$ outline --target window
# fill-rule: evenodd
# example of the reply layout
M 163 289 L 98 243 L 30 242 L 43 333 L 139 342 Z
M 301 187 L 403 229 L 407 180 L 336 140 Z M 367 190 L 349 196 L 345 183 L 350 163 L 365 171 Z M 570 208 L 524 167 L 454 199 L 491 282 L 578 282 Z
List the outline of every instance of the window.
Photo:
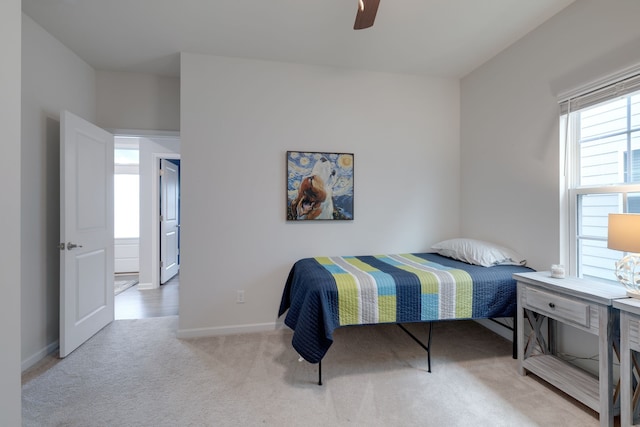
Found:
M 139 174 L 114 174 L 114 238 L 139 238 Z
M 568 246 L 571 273 L 579 276 L 614 281 L 615 262 L 624 255 L 620 252 L 607 249 L 607 225 L 609 213 L 640 213 L 640 76 L 629 78 L 630 84 L 617 83 L 575 98 L 561 104 L 561 139 L 566 142 L 566 184 L 568 207 Z
M 132 165 L 139 166 L 139 149 L 135 148 L 125 147 L 127 148 L 116 147 L 114 153 L 114 161 L 115 165 L 123 166 L 128 165 Z
M 135 146 L 132 146 L 131 138 L 116 138 L 116 146 L 114 156 L 114 238 L 118 239 L 125 238 L 139 238 L 139 150 L 137 146 L 137 139 L 135 139 Z

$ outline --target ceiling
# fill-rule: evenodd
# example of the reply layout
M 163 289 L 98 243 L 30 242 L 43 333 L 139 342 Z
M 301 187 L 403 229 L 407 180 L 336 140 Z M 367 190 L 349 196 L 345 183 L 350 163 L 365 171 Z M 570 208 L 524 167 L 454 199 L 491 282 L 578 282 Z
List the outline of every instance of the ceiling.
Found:
M 352 0 L 22 0 L 22 8 L 25 13 L 94 68 L 100 70 L 145 72 L 168 76 L 179 76 L 179 51 L 187 52 L 389 72 L 461 78 L 573 2 L 566 0 L 381 0 L 375 24 L 372 28 L 356 31 L 352 30 L 358 2 Z

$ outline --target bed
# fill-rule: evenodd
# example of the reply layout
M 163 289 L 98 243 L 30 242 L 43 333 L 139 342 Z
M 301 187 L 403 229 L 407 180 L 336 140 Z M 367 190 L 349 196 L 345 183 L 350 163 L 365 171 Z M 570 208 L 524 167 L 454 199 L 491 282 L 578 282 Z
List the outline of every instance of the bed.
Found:
M 489 267 L 473 265 L 434 253 L 412 253 L 408 254 L 306 258 L 297 261 L 290 270 L 283 293 L 278 317 L 287 312 L 284 323 L 293 330 L 292 345 L 302 358 L 311 363 L 320 363 L 332 344 L 334 330 L 342 326 L 387 323 L 397 323 L 430 322 L 457 319 L 480 319 L 514 317 L 516 310 L 516 285 L 512 274 L 533 270 L 521 265 L 497 265 Z M 429 352 L 428 346 L 422 346 Z

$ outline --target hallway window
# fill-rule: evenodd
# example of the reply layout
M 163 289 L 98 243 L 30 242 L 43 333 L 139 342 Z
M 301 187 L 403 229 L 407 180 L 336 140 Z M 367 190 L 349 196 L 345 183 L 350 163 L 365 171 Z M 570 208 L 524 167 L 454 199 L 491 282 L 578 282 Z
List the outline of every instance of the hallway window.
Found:
M 114 171 L 114 236 L 116 239 L 123 238 L 139 238 L 139 150 L 137 146 L 137 138 L 135 147 L 131 147 L 129 142 L 126 147 L 120 146 L 116 138 L 116 147 L 114 155 L 115 162 Z
M 139 238 L 139 174 L 115 174 L 114 179 L 114 238 Z
M 120 148 L 116 147 L 114 154 L 114 162 L 116 166 L 123 166 L 132 165 L 139 166 L 139 149 L 127 147 L 128 148 Z

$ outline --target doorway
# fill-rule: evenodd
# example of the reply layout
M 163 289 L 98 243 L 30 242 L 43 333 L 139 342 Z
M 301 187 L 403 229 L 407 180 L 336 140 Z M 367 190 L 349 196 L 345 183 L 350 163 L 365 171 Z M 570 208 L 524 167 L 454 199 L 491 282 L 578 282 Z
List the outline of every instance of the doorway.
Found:
M 179 137 L 175 135 L 134 135 L 117 132 L 116 141 L 123 139 L 132 146 L 137 146 L 138 160 L 137 177 L 138 181 L 137 218 L 138 233 L 131 233 L 127 236 L 122 236 L 133 240 L 122 242 L 128 245 L 126 263 L 120 262 L 120 266 L 125 265 L 126 269 L 118 268 L 119 274 L 115 280 L 135 282 L 132 286 L 116 295 L 114 319 L 128 319 L 150 317 L 158 317 L 178 314 L 178 302 L 179 274 L 160 285 L 160 259 L 162 239 L 160 233 L 160 203 L 162 199 L 160 180 L 160 159 L 170 159 L 174 162 L 179 162 Z M 135 186 L 132 179 L 128 184 Z M 134 213 L 136 209 L 131 209 L 130 213 Z M 176 193 L 179 198 L 179 187 Z M 127 173 L 134 173 L 131 169 Z

